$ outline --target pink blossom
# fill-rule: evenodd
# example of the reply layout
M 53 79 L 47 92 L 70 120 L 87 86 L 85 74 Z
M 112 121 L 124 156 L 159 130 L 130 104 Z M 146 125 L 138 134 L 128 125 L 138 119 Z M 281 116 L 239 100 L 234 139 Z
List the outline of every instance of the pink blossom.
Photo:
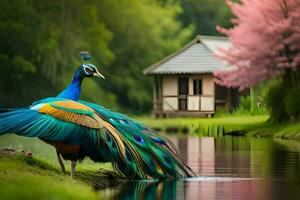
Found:
M 232 21 L 235 27 L 228 29 L 220 27 L 216 27 L 218 31 L 228 36 L 232 46 L 228 49 L 220 49 L 216 57 L 226 60 L 231 65 L 235 66 L 225 70 L 219 70 L 214 72 L 217 83 L 225 86 L 243 89 L 256 85 L 262 81 L 282 74 L 285 69 L 294 69 L 299 68 L 300 64 L 300 0 L 241 0 L 240 4 L 231 1 L 227 1 L 228 6 L 230 7 L 235 17 Z

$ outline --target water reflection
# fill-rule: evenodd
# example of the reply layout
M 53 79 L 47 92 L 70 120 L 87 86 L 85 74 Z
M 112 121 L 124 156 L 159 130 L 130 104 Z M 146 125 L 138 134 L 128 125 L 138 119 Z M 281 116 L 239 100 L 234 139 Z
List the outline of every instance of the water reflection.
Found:
M 156 199 L 176 199 L 177 193 L 176 191 L 178 187 L 177 186 L 177 181 L 158 182 L 140 181 L 138 182 L 132 182 L 130 183 L 130 187 L 124 187 L 119 191 L 115 197 L 117 199 L 126 200 L 141 199 L 145 200 Z
M 176 181 L 156 182 L 136 182 L 124 185 L 111 199 L 164 199 L 168 200 L 177 199 L 247 199 L 300 199 L 300 156 L 299 152 L 300 148 L 300 142 L 291 142 L 284 140 L 276 140 L 260 138 L 234 137 L 227 136 L 218 138 L 208 137 L 202 137 L 170 138 L 179 150 L 181 155 L 189 165 L 199 176 L 196 178 Z

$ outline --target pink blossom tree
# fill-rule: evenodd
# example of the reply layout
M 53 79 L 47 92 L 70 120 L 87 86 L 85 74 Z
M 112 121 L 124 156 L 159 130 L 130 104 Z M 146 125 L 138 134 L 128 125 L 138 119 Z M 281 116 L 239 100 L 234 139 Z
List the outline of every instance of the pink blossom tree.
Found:
M 228 4 L 236 18 L 232 19 L 234 27 L 230 29 L 225 29 L 221 27 L 217 27 L 218 31 L 222 32 L 228 36 L 232 46 L 228 49 L 221 49 L 218 54 L 219 57 L 225 60 L 232 66 L 227 70 L 221 70 L 213 72 L 219 85 L 243 89 L 254 86 L 262 81 L 277 75 L 282 75 L 285 83 L 294 86 L 300 83 L 300 78 L 300 0 L 241 0 L 241 3 L 234 3 L 231 1 L 227 1 Z

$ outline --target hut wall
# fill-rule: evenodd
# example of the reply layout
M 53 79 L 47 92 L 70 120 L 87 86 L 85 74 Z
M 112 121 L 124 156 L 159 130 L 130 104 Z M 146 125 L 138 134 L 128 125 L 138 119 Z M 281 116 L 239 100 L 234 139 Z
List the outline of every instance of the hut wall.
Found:
M 188 94 L 186 95 L 187 107 L 187 111 L 198 112 L 214 112 L 215 101 L 214 103 L 215 87 L 213 77 L 211 74 L 202 74 L 198 75 L 183 75 L 188 78 Z M 179 109 L 178 78 L 183 76 L 171 75 L 165 75 L 162 79 L 162 111 L 178 111 Z M 195 80 L 201 80 L 201 94 L 195 94 L 195 90 L 194 83 Z M 181 95 L 180 98 L 186 98 Z
M 177 96 L 178 94 L 178 93 L 177 76 L 165 76 L 164 75 L 162 84 L 163 88 L 163 96 Z
M 207 76 L 203 78 L 202 83 L 203 81 L 202 90 L 202 95 L 213 95 L 211 96 L 215 95 L 214 81 L 212 76 Z
M 178 97 L 177 99 L 178 91 L 178 80 L 177 76 L 164 76 L 162 80 L 162 91 L 163 97 L 162 101 L 163 105 L 162 107 L 163 111 L 177 111 L 178 109 Z

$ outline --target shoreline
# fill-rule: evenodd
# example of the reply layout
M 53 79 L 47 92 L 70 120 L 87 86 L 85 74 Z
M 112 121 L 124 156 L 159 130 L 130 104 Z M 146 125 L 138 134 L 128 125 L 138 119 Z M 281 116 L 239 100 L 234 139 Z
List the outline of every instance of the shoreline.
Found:
M 235 135 L 243 135 L 250 130 L 257 129 L 264 126 L 268 119 L 268 115 L 259 115 L 255 116 L 245 115 L 225 115 L 227 116 L 208 118 L 174 118 L 160 119 L 146 118 L 148 117 L 140 118 L 134 118 L 149 126 L 149 127 L 153 129 L 163 133 L 174 134 L 191 134 L 197 136 L 212 136 Z
M 269 115 L 260 115 L 254 116 L 244 115 L 225 115 L 225 116 L 210 118 L 179 118 L 157 119 L 150 118 L 144 117 L 137 117 L 136 119 L 144 123 L 150 127 L 160 132 L 169 134 L 178 135 L 208 136 L 213 136 L 213 137 L 229 135 L 236 136 L 264 137 L 287 139 L 300 141 L 300 122 L 290 122 L 274 124 L 268 122 Z
M 300 141 L 300 122 L 286 122 L 288 123 L 274 124 L 266 124 L 263 126 L 256 129 L 250 130 L 245 134 L 251 137 L 262 137 L 275 138 L 286 139 L 291 140 Z

